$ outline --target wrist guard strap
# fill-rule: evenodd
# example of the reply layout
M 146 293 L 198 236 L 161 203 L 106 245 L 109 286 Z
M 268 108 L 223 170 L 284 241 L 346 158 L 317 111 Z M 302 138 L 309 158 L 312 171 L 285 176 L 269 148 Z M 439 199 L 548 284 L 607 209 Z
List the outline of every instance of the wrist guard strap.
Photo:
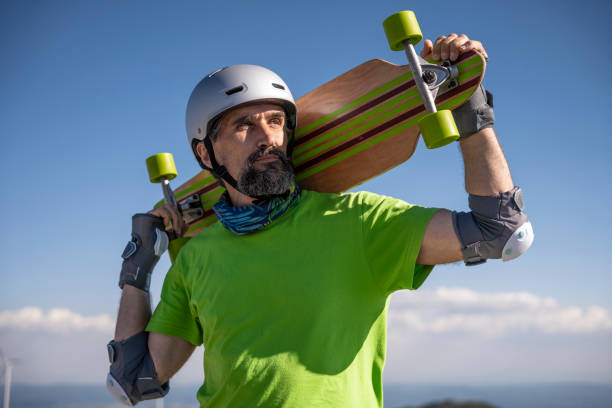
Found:
M 452 111 L 455 122 L 461 138 L 465 138 L 470 136 L 485 128 L 492 127 L 495 121 L 493 109 L 493 96 L 490 92 L 485 90 L 481 84 L 480 86 L 466 102 L 458 108 Z
M 122 254 L 123 262 L 120 276 L 119 287 L 123 289 L 124 284 L 129 284 L 147 292 L 149 291 L 151 274 L 161 255 L 167 249 L 168 243 L 168 237 L 164 230 L 164 226 L 162 218 L 149 214 L 135 214 L 132 218 L 132 238 L 126 246 Z

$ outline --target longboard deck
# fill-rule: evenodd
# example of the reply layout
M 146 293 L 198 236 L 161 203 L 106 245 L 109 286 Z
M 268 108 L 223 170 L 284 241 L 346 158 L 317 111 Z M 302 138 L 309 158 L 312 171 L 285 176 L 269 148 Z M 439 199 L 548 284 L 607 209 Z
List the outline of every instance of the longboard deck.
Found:
M 355 187 L 379 175 L 409 159 L 415 151 L 419 136 L 418 121 L 426 112 L 408 65 L 396 65 L 380 59 L 375 59 L 364 63 L 339 76 L 300 98 L 296 102 L 298 110 L 298 127 L 295 134 L 293 157 L 297 183 L 304 189 L 340 193 Z M 218 220 L 211 208 L 225 190 L 208 171 L 203 170 L 174 191 L 179 205 L 187 200 L 195 202 L 201 217 L 188 221 L 189 229 L 185 237 L 193 237 Z M 437 95 L 435 101 L 438 109 L 453 109 L 464 103 L 473 93 L 483 80 L 486 64 L 484 58 L 475 51 L 463 55 L 454 63 L 458 70 L 457 85 Z M 155 205 L 163 205 L 162 200 Z

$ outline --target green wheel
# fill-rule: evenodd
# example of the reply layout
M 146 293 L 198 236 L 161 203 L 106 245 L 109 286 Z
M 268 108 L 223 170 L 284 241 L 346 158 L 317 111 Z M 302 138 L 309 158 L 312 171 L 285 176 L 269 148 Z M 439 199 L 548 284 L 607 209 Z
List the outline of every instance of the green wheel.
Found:
M 422 135 L 427 148 L 432 149 L 444 146 L 459 139 L 459 133 L 450 110 L 443 110 L 432 113 L 426 114 L 418 123 Z
M 180 250 L 190 239 L 190 237 L 181 237 L 170 241 L 168 247 L 168 251 L 170 258 L 172 264 L 174 264 L 176 258 Z
M 408 39 L 413 46 L 414 46 L 420 42 L 423 37 L 415 15 L 411 10 L 397 12 L 384 20 L 383 25 L 384 30 L 391 49 L 394 51 L 401 51 L 405 49 L 403 42 Z
M 164 179 L 171 180 L 177 176 L 177 172 L 172 154 L 168 153 L 158 153 L 146 159 L 146 163 L 150 181 L 153 183 L 160 183 Z

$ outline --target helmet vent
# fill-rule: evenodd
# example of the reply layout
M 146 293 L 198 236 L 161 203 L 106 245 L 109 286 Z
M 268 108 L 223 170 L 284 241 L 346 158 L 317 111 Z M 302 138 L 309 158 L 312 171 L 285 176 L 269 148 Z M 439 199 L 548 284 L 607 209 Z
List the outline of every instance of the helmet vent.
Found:
M 228 90 L 225 92 L 228 96 L 241 91 L 245 88 L 241 85 L 239 86 L 238 86 Z
M 276 83 L 272 83 L 272 86 L 279 89 L 284 90 L 285 90 L 285 87 L 281 85 Z

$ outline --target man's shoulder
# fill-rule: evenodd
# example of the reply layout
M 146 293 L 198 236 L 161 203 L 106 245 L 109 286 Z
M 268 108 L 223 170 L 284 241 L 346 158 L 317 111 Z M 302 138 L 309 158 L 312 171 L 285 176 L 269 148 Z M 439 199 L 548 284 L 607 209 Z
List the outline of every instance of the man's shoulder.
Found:
M 399 199 L 366 191 L 361 191 L 345 193 L 324 193 L 308 190 L 304 190 L 303 203 L 301 210 L 309 213 L 320 214 L 342 213 L 349 217 L 352 214 L 360 217 L 364 214 L 373 212 L 384 211 L 389 208 L 402 207 L 410 207 L 411 205 Z
M 310 190 L 303 190 L 305 201 L 320 202 L 330 205 L 335 205 L 350 208 L 377 205 L 384 202 L 402 202 L 402 200 L 388 196 L 370 192 L 368 191 L 360 191 L 344 193 L 323 193 Z
M 219 221 L 216 221 L 191 238 L 189 240 L 180 250 L 179 255 L 182 254 L 192 256 L 201 252 L 201 248 L 209 245 L 213 242 L 218 241 L 221 235 L 231 235 L 232 233 L 226 230 Z
M 310 190 L 302 190 L 303 198 L 307 200 L 314 200 L 332 202 L 340 202 L 350 204 L 359 203 L 369 201 L 378 201 L 386 199 L 392 199 L 394 198 L 366 191 L 362 191 L 339 193 L 327 193 Z

